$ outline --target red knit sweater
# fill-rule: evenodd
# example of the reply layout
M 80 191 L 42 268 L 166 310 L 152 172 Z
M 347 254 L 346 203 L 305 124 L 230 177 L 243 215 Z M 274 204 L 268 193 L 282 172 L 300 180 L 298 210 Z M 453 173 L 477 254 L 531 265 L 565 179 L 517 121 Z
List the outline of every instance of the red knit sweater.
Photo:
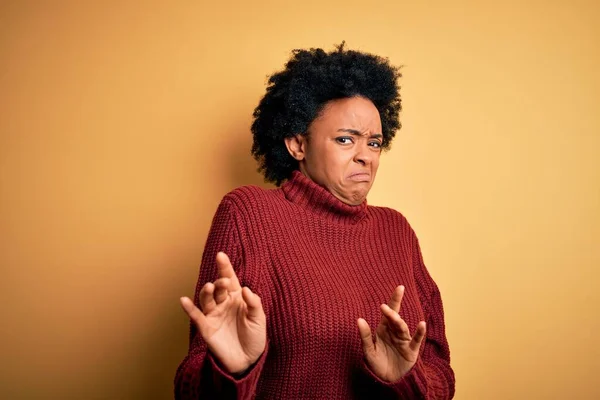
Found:
M 260 295 L 267 319 L 267 348 L 258 361 L 243 377 L 231 377 L 220 366 L 192 324 L 189 353 L 178 368 L 175 379 L 175 398 L 180 399 L 400 399 L 450 399 L 454 393 L 454 379 L 445 332 L 443 310 L 439 291 L 424 265 L 416 236 L 404 217 L 392 209 L 367 205 L 349 206 L 297 171 L 280 188 L 269 190 L 248 186 L 236 189 L 224 197 L 214 217 L 203 255 L 195 298 L 198 305 L 198 292 L 207 281 L 214 281 L 217 276 L 215 257 L 219 250 L 228 254 L 242 284 Z M 377 378 L 365 364 L 356 319 L 362 316 L 374 331 L 381 319 L 380 304 L 388 302 L 395 287 L 401 284 L 406 287 L 400 314 L 414 334 L 418 321 L 427 321 L 427 334 L 417 362 L 410 372 L 397 382 L 386 382 Z

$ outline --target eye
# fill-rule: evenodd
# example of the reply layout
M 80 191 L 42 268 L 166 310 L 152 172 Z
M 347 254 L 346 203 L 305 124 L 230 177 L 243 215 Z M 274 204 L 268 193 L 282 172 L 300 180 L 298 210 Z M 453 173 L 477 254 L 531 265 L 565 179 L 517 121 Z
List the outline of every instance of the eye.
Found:
M 352 143 L 352 139 L 353 138 L 345 136 L 347 137 L 340 137 L 336 138 L 336 141 L 341 144 L 350 144 Z
M 382 145 L 379 141 L 371 141 L 373 142 L 369 142 L 369 146 L 374 147 L 372 148 L 380 149 Z

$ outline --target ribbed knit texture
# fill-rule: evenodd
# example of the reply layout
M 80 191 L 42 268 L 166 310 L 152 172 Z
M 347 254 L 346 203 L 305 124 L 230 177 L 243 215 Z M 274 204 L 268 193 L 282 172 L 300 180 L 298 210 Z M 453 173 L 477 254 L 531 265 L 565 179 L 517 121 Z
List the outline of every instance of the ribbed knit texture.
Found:
M 229 255 L 242 285 L 250 288 L 261 297 L 267 320 L 267 348 L 256 364 L 242 377 L 232 377 L 224 371 L 210 353 L 195 327 L 191 325 L 189 353 L 180 365 L 175 378 L 175 397 L 180 399 L 450 399 L 454 393 L 454 375 L 450 365 L 450 355 L 445 333 L 443 309 L 439 291 L 424 265 L 416 236 L 404 217 L 392 209 L 366 205 L 352 206 L 345 204 L 296 170 L 290 180 L 277 189 L 267 190 L 249 185 L 236 189 L 224 197 L 213 220 L 204 252 L 194 301 L 198 304 L 198 293 L 204 284 L 217 278 L 215 255 L 220 250 Z M 400 314 L 413 334 L 419 321 L 427 321 L 427 335 L 416 365 L 398 382 L 385 382 L 377 378 L 366 366 L 356 320 L 362 316 L 374 332 L 381 318 L 380 305 L 388 302 L 395 287 L 401 284 L 406 287 Z

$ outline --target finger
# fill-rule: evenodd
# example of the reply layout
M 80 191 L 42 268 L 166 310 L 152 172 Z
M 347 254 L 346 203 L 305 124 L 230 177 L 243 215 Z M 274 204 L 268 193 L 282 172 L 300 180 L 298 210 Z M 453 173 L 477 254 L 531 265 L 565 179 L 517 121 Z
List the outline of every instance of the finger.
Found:
M 214 291 L 215 287 L 212 282 L 209 282 L 204 285 L 199 294 L 199 304 L 200 308 L 203 313 L 208 313 L 212 311 L 216 307 L 216 303 L 214 297 Z
M 216 304 L 220 304 L 225 301 L 228 297 L 229 293 L 229 288 L 231 281 L 229 278 L 221 278 L 214 282 L 215 288 L 213 297 Z
M 387 319 L 387 324 L 396 334 L 400 339 L 410 341 L 411 339 L 410 331 L 405 321 L 393 310 L 387 305 L 383 304 L 381 307 L 383 318 Z
M 224 252 L 218 252 L 216 256 L 216 261 L 218 269 L 218 273 L 220 278 L 231 278 L 231 291 L 235 291 L 241 289 L 240 283 L 229 258 Z
M 380 307 L 381 313 L 382 311 L 381 324 L 382 324 L 386 326 L 390 324 L 390 322 L 392 322 L 396 320 L 401 318 L 397 312 L 390 308 L 390 306 L 386 304 L 382 304 Z
M 242 296 L 247 306 L 247 315 L 250 320 L 256 320 L 262 316 L 264 312 L 262 306 L 262 302 L 259 296 L 251 291 L 247 286 L 242 289 Z
M 397 313 L 399 313 L 405 289 L 406 288 L 402 285 L 396 287 L 388 304 L 389 307 Z
M 374 353 L 375 349 L 372 334 L 370 327 L 366 321 L 360 317 L 357 321 L 358 328 L 361 338 L 364 353 L 367 355 Z
M 422 320 L 417 326 L 416 331 L 409 346 L 412 351 L 418 351 L 420 348 L 421 344 L 426 336 L 426 323 Z
M 203 324 L 205 320 L 205 316 L 199 308 L 195 306 L 191 299 L 187 297 L 181 297 L 180 302 L 183 309 L 188 315 L 193 322 L 199 327 Z

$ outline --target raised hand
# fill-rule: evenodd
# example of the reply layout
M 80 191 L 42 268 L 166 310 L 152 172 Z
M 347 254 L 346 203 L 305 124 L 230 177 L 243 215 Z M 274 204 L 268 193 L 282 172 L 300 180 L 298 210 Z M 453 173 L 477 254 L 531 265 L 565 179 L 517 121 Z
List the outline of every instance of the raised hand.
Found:
M 406 322 L 399 316 L 400 308 L 404 292 L 404 286 L 397 286 L 389 303 L 381 305 L 382 318 L 376 330 L 374 341 L 369 324 L 360 317 L 357 322 L 362 341 L 365 358 L 368 365 L 372 372 L 384 381 L 393 382 L 399 380 L 413 367 L 417 360 L 421 344 L 426 334 L 426 324 L 423 320 L 418 324 L 414 336 L 411 336 Z
M 219 252 L 216 257 L 218 269 L 218 279 L 214 282 L 209 282 L 204 285 L 199 294 L 199 309 L 187 296 L 180 299 L 182 307 L 196 325 L 208 348 L 230 374 L 241 374 L 257 361 L 265 349 L 266 343 L 266 319 L 259 296 L 255 294 L 247 287 L 242 288 L 229 259 L 225 253 Z

